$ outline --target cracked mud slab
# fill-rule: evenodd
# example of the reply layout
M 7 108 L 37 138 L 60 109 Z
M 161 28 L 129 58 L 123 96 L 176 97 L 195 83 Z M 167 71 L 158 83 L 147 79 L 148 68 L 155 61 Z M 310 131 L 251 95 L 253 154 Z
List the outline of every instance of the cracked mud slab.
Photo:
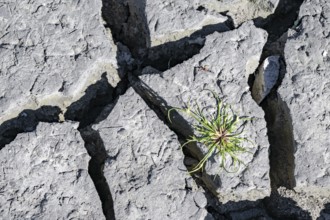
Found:
M 88 163 L 90 159 L 84 147 L 84 143 L 79 133 L 76 129 L 78 124 L 69 123 L 57 124 L 40 123 L 34 132 L 19 134 L 15 140 L 0 151 L 0 215 L 2 219 L 104 219 L 99 198 L 92 181 L 88 173 Z
M 205 45 L 199 54 L 167 71 L 160 73 L 155 70 L 145 68 L 145 74 L 139 77 L 141 82 L 135 82 L 135 87 L 148 99 L 155 105 L 162 109 L 164 114 L 172 107 L 181 107 L 191 99 L 212 111 L 212 105 L 215 106 L 214 99 L 202 89 L 209 89 L 217 93 L 221 99 L 232 106 L 235 112 L 242 116 L 254 117 L 247 124 L 244 131 L 244 136 L 252 140 L 256 145 L 250 150 L 251 154 L 247 153 L 239 156 L 248 166 L 243 167 L 236 173 L 227 173 L 219 169 L 220 161 L 215 157 L 208 161 L 205 174 L 202 178 L 209 189 L 219 196 L 221 202 L 245 200 L 254 200 L 261 199 L 270 194 L 269 166 L 268 153 L 269 144 L 267 138 L 263 110 L 252 100 L 248 85 L 248 76 L 257 68 L 262 50 L 267 38 L 267 33 L 248 22 L 236 30 L 223 33 L 215 33 L 207 37 Z M 178 115 L 190 123 L 187 127 L 179 117 L 174 117 L 172 126 L 180 133 L 187 137 L 191 135 L 192 120 L 179 111 Z M 204 147 L 200 146 L 199 150 L 206 153 Z M 201 159 L 201 153 L 194 152 Z
M 56 105 L 63 109 L 82 96 L 83 91 L 91 84 L 98 80 L 102 73 L 106 72 L 110 85 L 115 86 L 119 79 L 117 72 L 116 48 L 111 39 L 110 34 L 106 32 L 102 24 L 101 11 L 101 1 L 55 1 L 45 0 L 29 1 L 0 1 L 0 56 L 2 60 L 0 66 L 0 123 L 18 115 L 23 109 L 36 109 L 44 105 Z
M 114 203 L 114 208 L 116 219 L 204 219 L 210 217 L 206 209 L 207 201 L 202 191 L 195 186 L 189 187 L 192 180 L 183 164 L 183 154 L 176 136 L 157 116 L 131 87 L 124 95 L 120 97 L 115 107 L 105 120 L 93 126 L 94 129 L 99 132 L 102 139 L 109 158 L 106 161 L 104 167 L 104 175 L 109 183 Z

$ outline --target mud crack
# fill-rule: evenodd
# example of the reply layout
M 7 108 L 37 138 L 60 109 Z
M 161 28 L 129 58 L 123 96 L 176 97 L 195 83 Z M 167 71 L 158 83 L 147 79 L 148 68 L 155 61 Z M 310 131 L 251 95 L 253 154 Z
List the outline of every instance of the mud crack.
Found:
M 85 143 L 85 147 L 91 158 L 89 162 L 88 171 L 100 198 L 102 205 L 103 212 L 107 220 L 115 220 L 115 215 L 111 191 L 103 172 L 104 163 L 108 157 L 104 144 L 98 132 L 93 130 L 91 126 L 95 123 L 103 120 L 109 115 L 112 109 L 109 106 L 115 105 L 117 98 L 127 89 L 127 84 L 125 79 L 121 80 L 115 88 L 110 85 L 106 76 L 104 73 L 101 78 L 101 79 L 87 88 L 83 97 L 70 105 L 64 115 L 66 120 L 78 121 L 79 125 L 78 129 Z
M 268 56 L 276 55 L 280 55 L 280 65 L 279 78 L 276 84 L 271 91 L 260 104 L 265 114 L 265 118 L 267 125 L 267 132 L 270 145 L 270 152 L 269 156 L 270 164 L 270 176 L 272 193 L 270 197 L 264 199 L 265 206 L 270 216 L 281 219 L 286 218 L 310 219 L 309 213 L 301 209 L 292 199 L 282 197 L 278 192 L 278 187 L 284 187 L 287 189 L 292 189 L 295 187 L 294 168 L 295 161 L 294 154 L 295 144 L 293 132 L 292 122 L 289 110 L 286 103 L 282 99 L 277 91 L 286 73 L 286 66 L 284 54 L 284 50 L 287 39 L 287 31 L 293 27 L 298 17 L 300 7 L 303 2 L 302 0 L 291 1 L 281 0 L 279 3 L 275 13 L 264 19 L 255 19 L 255 25 L 266 30 L 269 35 L 267 43 L 264 47 L 260 62 L 259 69 L 264 61 Z M 249 83 L 251 90 L 254 82 L 254 76 L 250 76 Z
M 276 84 L 272 89 L 270 93 L 260 104 L 265 113 L 265 119 L 267 124 L 268 134 L 270 145 L 270 173 L 272 188 L 274 190 L 280 186 L 284 186 L 290 189 L 294 188 L 294 178 L 293 174 L 294 164 L 294 140 L 290 115 L 289 110 L 281 98 L 277 91 L 286 72 L 286 65 L 284 57 L 284 49 L 287 38 L 287 32 L 289 28 L 293 27 L 298 15 L 300 7 L 303 1 L 299 0 L 293 1 L 281 0 L 279 3 L 275 13 L 264 19 L 255 19 L 255 24 L 267 31 L 269 35 L 267 43 L 264 47 L 260 62 L 260 68 L 265 58 L 274 55 L 280 55 L 280 75 Z M 249 83 L 251 90 L 254 80 L 254 76 L 250 76 Z
M 55 122 L 59 122 L 60 120 L 61 108 L 54 106 L 43 106 L 36 110 L 32 110 L 28 109 L 24 110 L 15 118 L 6 121 L 0 125 L 0 150 L 15 139 L 18 134 L 28 132 L 34 131 L 39 123 L 40 122 L 46 122 L 50 123 Z
M 115 220 L 115 214 L 113 205 L 113 201 L 110 189 L 106 179 L 103 173 L 103 169 L 105 161 L 108 157 L 102 140 L 99 133 L 89 127 L 85 127 L 87 128 L 79 129 L 80 134 L 85 142 L 85 148 L 87 149 L 88 153 L 91 157 L 91 159 L 89 162 L 88 171 L 91 178 L 94 184 L 100 198 L 102 205 L 103 212 L 107 220 Z
M 177 40 L 170 41 L 156 46 L 151 46 L 151 36 L 145 11 L 146 9 L 146 1 L 144 0 L 137 3 L 133 1 L 103 0 L 102 16 L 106 23 L 105 27 L 111 29 L 114 41 L 119 42 L 128 47 L 132 54 L 138 69 L 142 69 L 147 66 L 151 66 L 161 71 L 164 71 L 190 58 L 199 53 L 200 49 L 204 46 L 206 36 L 216 31 L 221 32 L 228 31 L 233 29 L 232 19 L 229 16 L 222 14 L 228 18 L 226 22 L 206 25 L 190 34 L 188 37 L 182 37 Z

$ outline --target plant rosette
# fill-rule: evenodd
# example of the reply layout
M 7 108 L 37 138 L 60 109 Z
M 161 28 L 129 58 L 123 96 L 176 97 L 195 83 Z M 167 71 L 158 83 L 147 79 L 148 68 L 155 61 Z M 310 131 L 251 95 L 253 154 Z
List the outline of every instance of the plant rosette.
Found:
M 200 108 L 199 104 L 195 102 L 192 106 L 186 104 L 184 108 L 180 108 L 174 107 L 168 111 L 168 117 L 171 123 L 170 115 L 173 110 L 182 112 L 193 119 L 193 123 L 194 135 L 188 138 L 186 142 L 181 146 L 183 147 L 187 146 L 191 143 L 201 144 L 204 149 L 205 155 L 193 169 L 188 172 L 193 173 L 203 170 L 207 161 L 214 156 L 219 158 L 221 168 L 227 172 L 237 172 L 242 165 L 247 166 L 239 157 L 244 153 L 249 153 L 250 146 L 253 146 L 253 142 L 242 135 L 244 131 L 245 125 L 248 120 L 252 120 L 252 118 L 238 116 L 233 110 L 231 106 L 222 102 L 219 97 L 212 91 L 207 90 L 213 94 L 213 96 L 216 102 L 216 106 L 213 111 L 206 111 L 206 108 Z

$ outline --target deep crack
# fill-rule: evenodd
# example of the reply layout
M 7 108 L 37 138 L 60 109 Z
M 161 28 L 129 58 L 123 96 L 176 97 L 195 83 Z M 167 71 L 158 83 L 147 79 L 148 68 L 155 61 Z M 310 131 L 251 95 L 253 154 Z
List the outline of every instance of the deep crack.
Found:
M 260 104 L 265 112 L 265 119 L 267 124 L 269 143 L 270 141 L 270 171 L 271 185 L 273 190 L 276 190 L 278 187 L 283 186 L 289 189 L 293 189 L 295 185 L 294 170 L 294 151 L 295 147 L 292 123 L 292 121 L 289 110 L 285 102 L 281 98 L 277 92 L 273 92 Z
M 0 150 L 15 139 L 18 134 L 21 133 L 30 132 L 35 130 L 39 122 L 46 122 L 50 123 L 55 122 L 59 122 L 60 118 L 61 108 L 54 106 L 43 106 L 36 110 L 32 110 L 28 109 L 24 110 L 15 118 L 6 121 L 0 125 Z
M 203 28 L 193 33 L 188 37 L 185 37 L 176 41 L 168 42 L 158 46 L 153 47 L 148 49 L 147 56 L 143 58 L 141 68 L 148 66 L 151 66 L 157 69 L 157 70 L 164 71 L 173 67 L 191 58 L 200 52 L 201 48 L 203 48 L 205 43 L 205 37 L 217 31 L 218 33 L 231 30 L 228 26 L 231 26 L 229 21 L 225 23 L 226 27 L 225 29 L 223 23 L 204 26 Z
M 78 129 L 85 143 L 85 147 L 91 158 L 89 162 L 88 171 L 100 198 L 103 212 L 107 220 L 115 220 L 115 215 L 111 191 L 103 172 L 104 163 L 108 157 L 103 141 L 99 133 L 91 128 L 91 125 L 103 120 L 110 114 L 113 105 L 115 105 L 118 96 L 125 92 L 127 88 L 127 80 L 124 79 L 114 88 L 110 85 L 105 72 L 99 81 L 89 86 L 85 91 L 85 95 L 68 107 L 65 115 L 65 119 L 80 122 Z
M 100 198 L 102 205 L 103 212 L 107 220 L 115 220 L 115 215 L 112 196 L 109 186 L 103 172 L 104 163 L 107 158 L 108 157 L 102 140 L 99 133 L 91 128 L 87 127 L 82 129 L 78 129 L 85 143 L 85 148 L 87 149 L 88 153 L 91 157 L 89 164 L 88 169 L 89 174 L 94 184 Z
M 281 0 L 279 3 L 275 13 L 263 20 L 261 19 L 256 19 L 255 24 L 260 27 L 265 29 L 269 35 L 267 43 L 264 47 L 260 62 L 260 68 L 264 59 L 272 55 L 281 55 L 281 61 L 280 76 L 277 83 L 274 87 L 269 95 L 260 104 L 265 113 L 265 118 L 267 125 L 270 148 L 270 173 L 272 189 L 275 190 L 280 186 L 284 186 L 290 189 L 294 188 L 294 155 L 294 140 L 292 128 L 292 124 L 289 110 L 286 105 L 281 99 L 277 91 L 286 72 L 286 66 L 284 58 L 284 49 L 287 38 L 287 32 L 289 28 L 294 26 L 294 23 L 298 17 L 299 9 L 303 1 L 299 0 L 293 1 Z M 249 80 L 249 84 L 251 89 L 253 84 L 254 78 L 252 75 Z
M 130 50 L 132 55 L 136 61 L 135 66 L 136 64 L 140 70 L 147 66 L 151 66 L 159 70 L 164 71 L 190 58 L 199 53 L 200 49 L 204 46 L 206 36 L 216 31 L 221 32 L 232 30 L 234 28 L 232 20 L 229 16 L 225 15 L 228 19 L 226 22 L 217 24 L 207 25 L 191 34 L 187 37 L 180 38 L 179 40 L 169 42 L 153 47 L 150 46 L 150 31 L 149 31 L 147 18 L 145 12 L 146 4 L 146 0 L 141 1 L 137 4 L 131 1 L 103 0 L 102 16 L 106 23 L 105 26 L 110 28 L 112 32 L 114 41 L 119 42 L 127 46 Z
M 104 110 L 109 104 L 114 103 L 117 97 L 125 92 L 128 86 L 127 79 L 125 78 L 120 81 L 114 89 L 109 83 L 105 72 L 99 80 L 93 84 L 88 87 L 85 92 L 85 95 L 75 102 L 70 105 L 64 115 L 66 120 L 79 121 L 80 123 L 79 128 L 84 128 L 98 121 L 102 120 L 101 116 L 105 114 Z
M 292 28 L 297 20 L 300 7 L 304 0 L 280 0 L 276 9 L 274 13 L 270 15 L 266 18 L 258 18 L 254 19 L 255 26 L 262 28 L 268 32 L 269 36 L 263 52 L 263 56 L 261 57 L 262 61 L 265 57 L 265 56 L 274 55 L 278 53 L 276 47 L 271 47 L 271 44 L 277 41 L 284 35 L 285 35 L 289 28 Z M 280 52 L 283 51 L 284 47 L 280 47 Z
M 291 199 L 280 196 L 277 190 L 281 185 L 289 189 L 295 188 L 294 165 L 294 154 L 295 144 L 293 132 L 292 122 L 289 109 L 286 104 L 281 98 L 277 91 L 286 73 L 286 65 L 284 55 L 284 50 L 287 39 L 287 33 L 288 29 L 293 27 L 298 17 L 299 9 L 304 0 L 287 1 L 289 0 L 280 0 L 276 12 L 265 19 L 255 19 L 255 24 L 267 31 L 269 35 L 267 43 L 264 47 L 260 62 L 260 68 L 265 58 L 274 55 L 280 55 L 280 72 L 278 81 L 271 91 L 260 104 L 265 113 L 265 118 L 267 125 L 267 132 L 270 145 L 270 152 L 269 156 L 270 164 L 270 176 L 272 192 L 270 197 L 264 200 L 265 206 L 272 217 L 281 219 L 286 218 L 295 218 L 310 216 L 304 211 Z M 254 76 L 249 77 L 249 83 L 251 90 L 254 80 Z

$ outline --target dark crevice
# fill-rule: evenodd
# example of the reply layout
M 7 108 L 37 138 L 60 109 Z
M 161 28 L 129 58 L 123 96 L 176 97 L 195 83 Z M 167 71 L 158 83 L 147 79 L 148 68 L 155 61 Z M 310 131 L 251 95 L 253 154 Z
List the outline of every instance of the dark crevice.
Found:
M 107 77 L 105 72 L 101 77 L 101 79 L 96 82 L 88 87 L 85 92 L 85 95 L 75 102 L 70 105 L 64 115 L 66 120 L 79 121 L 79 129 L 84 128 L 94 123 L 99 116 L 106 107 L 110 104 L 114 102 L 117 97 L 125 92 L 128 86 L 127 78 L 123 78 L 117 85 L 114 89 L 111 85 L 110 86 Z
M 80 121 L 78 129 L 85 143 L 85 147 L 91 158 L 89 162 L 88 171 L 100 198 L 103 212 L 107 220 L 115 220 L 115 215 L 113 201 L 110 188 L 103 171 L 105 162 L 109 157 L 106 151 L 103 141 L 98 132 L 92 129 L 91 125 L 106 119 L 111 112 L 113 107 L 118 99 L 118 96 L 125 92 L 127 85 L 125 78 L 118 84 L 116 88 L 112 88 L 104 74 L 101 79 L 87 89 L 84 96 L 79 100 L 71 105 L 65 115 L 67 120 Z
M 32 110 L 28 109 L 22 111 L 17 117 L 4 122 L 0 126 L 0 150 L 8 144 L 14 140 L 19 133 L 31 132 L 35 130 L 39 122 L 46 122 L 50 123 L 55 122 L 59 122 L 59 116 L 61 112 L 61 108 L 54 106 L 43 106 L 36 110 Z
M 127 85 L 124 80 L 114 88 L 109 84 L 105 73 L 103 74 L 100 80 L 88 87 L 83 97 L 79 100 L 69 106 L 65 115 L 65 119 L 80 122 L 78 129 L 85 143 L 85 147 L 91 158 L 89 162 L 88 171 L 100 198 L 103 212 L 107 220 L 115 220 L 115 216 L 111 191 L 103 172 L 104 164 L 108 156 L 103 142 L 99 133 L 91 128 L 91 125 L 106 118 L 110 113 L 112 109 L 110 106 L 115 105 L 117 98 Z
M 135 90 L 148 106 L 149 108 L 153 110 L 160 120 L 176 134 L 179 140 L 182 140 L 184 144 L 187 137 L 193 135 L 193 129 L 183 117 L 175 111 L 171 111 L 170 118 L 169 120 L 167 112 L 174 107 L 168 105 L 166 101 L 157 95 L 149 86 L 145 84 L 137 77 L 131 75 L 129 78 L 131 84 L 134 90 Z M 197 157 L 202 153 L 196 146 L 192 146 L 193 150 L 191 151 L 189 156 L 193 158 L 202 159 Z M 184 152 L 185 152 L 188 147 L 187 148 L 183 148 Z
M 91 158 L 89 162 L 89 166 L 88 168 L 89 174 L 94 184 L 100 198 L 103 212 L 107 220 L 115 220 L 115 215 L 111 191 L 103 172 L 104 164 L 108 157 L 103 141 L 97 131 L 93 130 L 91 126 L 96 123 L 106 119 L 111 112 L 113 107 L 118 99 L 118 97 L 126 91 L 128 86 L 128 79 L 125 75 L 114 89 L 108 82 L 107 73 L 103 73 L 100 80 L 90 86 L 85 90 L 85 94 L 77 101 L 71 104 L 64 115 L 66 120 L 78 121 L 79 125 L 78 129 L 85 143 L 85 147 Z M 118 69 L 126 69 L 123 66 Z M 117 52 L 120 54 L 121 50 Z
M 266 30 L 268 34 L 268 38 L 263 50 L 260 60 L 261 61 L 270 56 L 275 55 L 280 55 L 284 61 L 284 50 L 287 39 L 287 33 L 289 29 L 294 27 L 297 20 L 300 8 L 304 0 L 280 0 L 276 9 L 274 13 L 270 15 L 266 18 L 258 18 L 254 19 L 254 24 L 258 27 Z M 285 71 L 286 65 L 283 60 L 282 70 Z M 284 73 L 281 73 L 282 79 Z M 279 80 L 279 84 L 282 82 Z
M 264 47 L 260 61 L 260 68 L 265 58 L 272 55 L 280 55 L 280 75 L 277 83 L 273 88 L 269 95 L 264 99 L 260 105 L 265 113 L 265 118 L 267 125 L 268 135 L 270 146 L 270 171 L 271 185 L 273 190 L 276 190 L 280 185 L 291 189 L 295 186 L 294 179 L 294 142 L 292 122 L 289 110 L 285 103 L 282 101 L 280 96 L 277 92 L 278 87 L 281 85 L 282 80 L 285 76 L 286 70 L 286 65 L 284 55 L 284 50 L 287 37 L 287 30 L 295 25 L 294 24 L 298 17 L 299 10 L 303 0 L 287 1 L 289 0 L 281 0 L 276 8 L 275 13 L 264 19 L 259 18 L 254 20 L 256 26 L 263 28 L 268 32 L 268 40 Z M 251 89 L 254 81 L 254 76 L 250 76 L 248 83 Z
M 300 7 L 304 0 L 280 0 L 276 9 L 274 13 L 270 15 L 266 18 L 257 18 L 253 20 L 256 26 L 263 29 L 267 31 L 268 35 L 268 40 L 264 48 L 263 54 L 260 60 L 264 60 L 267 56 L 274 55 L 283 55 L 283 51 L 286 39 L 284 36 L 288 30 L 288 29 L 293 27 L 298 17 Z M 279 43 L 280 45 L 274 45 L 274 43 Z
M 236 27 L 235 26 L 233 18 L 229 15 L 228 14 L 229 11 L 223 11 L 225 12 L 220 12 L 221 15 L 226 16 L 228 20 L 226 22 L 227 27 L 231 30 L 237 29 L 242 25 L 240 25 Z
M 87 150 L 89 155 L 91 156 L 91 160 L 89 162 L 88 172 L 94 184 L 99 196 L 102 203 L 102 209 L 105 216 L 107 220 L 115 220 L 115 215 L 113 201 L 110 189 L 106 179 L 104 175 L 103 170 L 104 164 L 108 156 L 106 151 L 102 140 L 99 133 L 89 127 L 85 127 L 87 128 L 78 129 L 85 143 L 85 147 Z
M 311 220 L 312 218 L 309 212 L 304 210 L 298 206 L 296 202 L 293 199 L 284 197 L 280 195 L 277 191 L 278 190 L 273 190 L 270 197 L 267 197 L 264 201 L 264 205 L 267 210 L 269 215 L 274 219 L 279 220 L 285 219 L 300 220 Z
M 269 157 L 270 161 L 270 176 L 272 189 L 274 190 L 281 186 L 283 186 L 289 189 L 293 189 L 295 185 L 294 170 L 294 137 L 293 133 L 292 120 L 290 115 L 290 111 L 285 102 L 281 99 L 280 95 L 276 92 L 272 92 L 261 104 L 262 109 L 266 112 L 265 115 L 265 119 L 267 124 L 269 143 L 270 141 L 270 153 Z
M 205 43 L 205 37 L 215 32 L 223 32 L 231 30 L 227 25 L 230 25 L 230 21 L 226 21 L 228 22 L 204 26 L 202 29 L 201 29 L 192 33 L 189 37 L 185 37 L 179 40 L 175 41 L 167 42 L 161 45 L 157 46 L 147 49 L 147 55 L 143 59 L 141 66 L 141 68 L 148 66 L 151 66 L 161 71 L 164 71 L 191 58 L 200 52 L 201 48 L 203 48 Z
M 329 218 L 330 214 L 330 203 L 326 203 L 325 205 L 324 203 L 324 208 L 321 210 L 320 215 L 317 219 L 320 220 L 327 220 Z
M 214 206 L 207 206 L 206 210 L 207 208 L 207 210 L 212 216 L 215 220 L 226 220 L 230 219 L 229 217 L 223 214 L 220 214 L 219 211 L 214 208 Z
M 200 6 L 195 9 L 198 11 L 205 11 L 207 9 L 203 6 Z
M 297 20 L 300 7 L 304 0 L 281 0 L 274 14 L 270 15 L 265 19 L 258 18 L 254 20 L 256 26 L 265 29 L 268 33 L 268 39 L 263 49 L 259 69 L 263 61 L 268 57 L 274 55 L 280 55 L 280 73 L 277 83 L 266 97 L 260 104 L 265 114 L 265 118 L 268 132 L 267 133 L 270 145 L 270 152 L 269 156 L 270 164 L 270 175 L 272 194 L 263 201 L 268 212 L 274 219 L 311 219 L 310 214 L 297 206 L 295 202 L 291 199 L 283 197 L 277 191 L 280 186 L 290 189 L 295 188 L 294 165 L 294 153 L 295 145 L 292 121 L 290 111 L 286 103 L 281 98 L 277 90 L 281 85 L 283 79 L 286 73 L 286 66 L 284 52 L 288 30 L 294 26 Z M 250 76 L 248 83 L 251 89 L 254 81 L 254 76 Z
M 85 95 L 80 99 L 69 106 L 64 116 L 66 120 L 79 121 L 80 123 L 79 128 L 89 125 L 94 122 L 97 117 L 101 112 L 105 106 L 113 101 L 114 92 L 114 88 L 110 85 L 106 76 L 106 73 L 104 73 L 99 81 L 94 84 L 90 85 L 85 92 Z
M 149 39 L 150 33 L 147 24 L 147 20 L 145 12 L 146 0 L 141 0 L 137 3 L 129 0 L 121 1 L 123 0 L 102 0 L 103 4 L 102 9 L 102 16 L 106 23 L 106 27 L 109 27 L 111 30 L 113 38 L 115 42 L 120 42 L 127 46 L 130 50 L 134 58 L 142 57 L 145 53 L 145 49 L 150 45 Z

